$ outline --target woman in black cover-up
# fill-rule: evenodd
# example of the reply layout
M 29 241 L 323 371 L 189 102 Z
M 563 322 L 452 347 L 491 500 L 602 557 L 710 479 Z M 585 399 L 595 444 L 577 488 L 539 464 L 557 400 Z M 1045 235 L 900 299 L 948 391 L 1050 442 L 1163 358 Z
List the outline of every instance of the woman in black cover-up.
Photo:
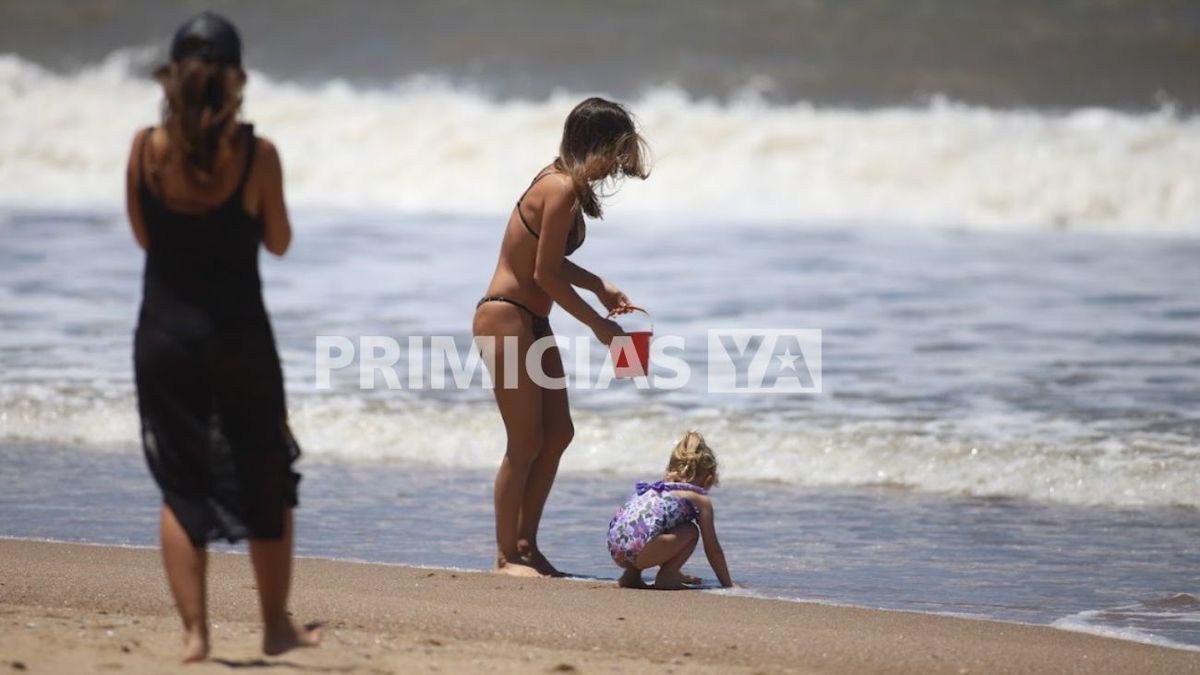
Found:
M 184 662 L 206 658 L 209 647 L 206 596 L 206 543 L 212 539 L 249 540 L 264 623 L 263 650 L 270 655 L 318 642 L 317 631 L 297 629 L 287 614 L 292 552 L 292 508 L 296 506 L 299 476 L 291 467 L 300 452 L 288 428 L 282 373 L 262 295 L 257 260 L 259 245 L 280 256 L 290 244 L 291 231 L 283 199 L 281 165 L 274 147 L 237 120 L 244 81 L 239 34 L 229 21 L 207 12 L 190 19 L 175 33 L 170 62 L 155 73 L 165 92 L 162 125 L 140 131 L 133 141 L 128 168 L 127 208 L 136 240 L 146 251 L 143 296 L 134 343 L 134 364 L 145 457 L 163 495 L 160 534 L 168 580 L 185 628 Z

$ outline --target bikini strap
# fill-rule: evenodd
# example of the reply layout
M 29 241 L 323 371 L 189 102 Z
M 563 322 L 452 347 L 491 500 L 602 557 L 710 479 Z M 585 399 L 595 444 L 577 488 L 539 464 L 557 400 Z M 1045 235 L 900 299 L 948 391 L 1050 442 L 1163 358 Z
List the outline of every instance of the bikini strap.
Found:
M 522 201 L 525 195 L 542 179 L 554 173 L 560 173 L 557 168 L 552 167 L 548 169 L 544 169 L 537 174 L 526 189 L 519 198 L 518 203 Z
M 542 179 L 554 173 L 559 173 L 558 169 L 552 167 L 548 170 L 544 169 L 536 175 L 530 184 L 518 199 L 516 203 L 516 210 L 521 221 L 525 228 L 535 239 L 539 239 L 539 233 L 533 230 L 526 219 L 521 206 L 523 199 L 534 186 Z
M 501 302 L 513 305 L 524 311 L 534 319 L 545 320 L 549 318 L 536 313 L 526 305 L 519 301 L 509 297 L 501 295 L 490 295 L 484 297 L 477 302 L 476 309 L 487 302 Z

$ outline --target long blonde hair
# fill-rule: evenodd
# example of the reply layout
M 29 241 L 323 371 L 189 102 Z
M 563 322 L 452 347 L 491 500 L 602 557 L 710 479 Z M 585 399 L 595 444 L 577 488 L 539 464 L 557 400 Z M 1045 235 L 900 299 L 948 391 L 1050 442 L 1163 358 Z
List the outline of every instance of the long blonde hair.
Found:
M 602 217 L 602 198 L 606 196 L 601 190 L 604 184 L 620 177 L 647 178 L 649 174 L 648 149 L 645 142 L 637 131 L 632 117 L 623 105 L 598 97 L 592 97 L 583 101 L 572 110 L 565 122 L 558 156 L 554 162 L 555 168 L 571 177 L 580 208 L 587 215 L 594 218 Z
M 680 482 L 691 482 L 709 475 L 713 476 L 713 485 L 718 484 L 718 463 L 714 452 L 706 443 L 702 435 L 695 431 L 687 431 L 674 448 L 666 470 L 666 480 Z

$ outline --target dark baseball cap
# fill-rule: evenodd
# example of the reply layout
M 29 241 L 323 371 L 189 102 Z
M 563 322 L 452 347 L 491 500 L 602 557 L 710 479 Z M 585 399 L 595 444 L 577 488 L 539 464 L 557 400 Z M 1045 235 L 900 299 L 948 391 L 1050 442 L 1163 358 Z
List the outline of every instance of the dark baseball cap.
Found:
M 170 56 L 173 62 L 189 59 L 195 59 L 209 63 L 241 67 L 241 39 L 235 26 L 227 18 L 211 12 L 203 12 L 188 19 L 177 30 L 171 45 Z

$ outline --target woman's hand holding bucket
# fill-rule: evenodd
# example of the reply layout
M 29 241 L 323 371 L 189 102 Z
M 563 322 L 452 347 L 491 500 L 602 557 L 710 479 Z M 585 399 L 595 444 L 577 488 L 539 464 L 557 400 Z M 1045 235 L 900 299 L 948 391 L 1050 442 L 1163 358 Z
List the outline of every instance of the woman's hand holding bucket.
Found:
M 645 314 L 650 325 L 648 330 L 622 331 L 620 335 L 629 339 L 609 342 L 610 352 L 616 376 L 623 378 L 646 376 L 649 370 L 650 358 L 650 345 L 653 334 L 653 322 L 648 312 L 641 308 L 627 303 L 610 310 L 609 317 L 638 312 Z
M 627 295 L 613 284 L 608 281 L 600 280 L 600 287 L 593 290 L 609 314 L 595 325 L 590 327 L 598 340 L 606 346 L 610 346 L 615 338 L 626 336 L 627 334 L 618 323 L 612 320 L 612 317 L 627 313 L 633 310 Z
M 611 345 L 615 338 L 624 337 L 627 335 L 620 325 L 616 322 L 609 318 L 601 318 L 596 324 L 590 327 L 598 341 L 607 346 Z
M 621 314 L 626 312 L 617 310 L 631 306 L 628 296 L 616 286 L 607 281 L 601 280 L 601 288 L 596 291 L 596 295 L 603 305 L 610 313 Z

